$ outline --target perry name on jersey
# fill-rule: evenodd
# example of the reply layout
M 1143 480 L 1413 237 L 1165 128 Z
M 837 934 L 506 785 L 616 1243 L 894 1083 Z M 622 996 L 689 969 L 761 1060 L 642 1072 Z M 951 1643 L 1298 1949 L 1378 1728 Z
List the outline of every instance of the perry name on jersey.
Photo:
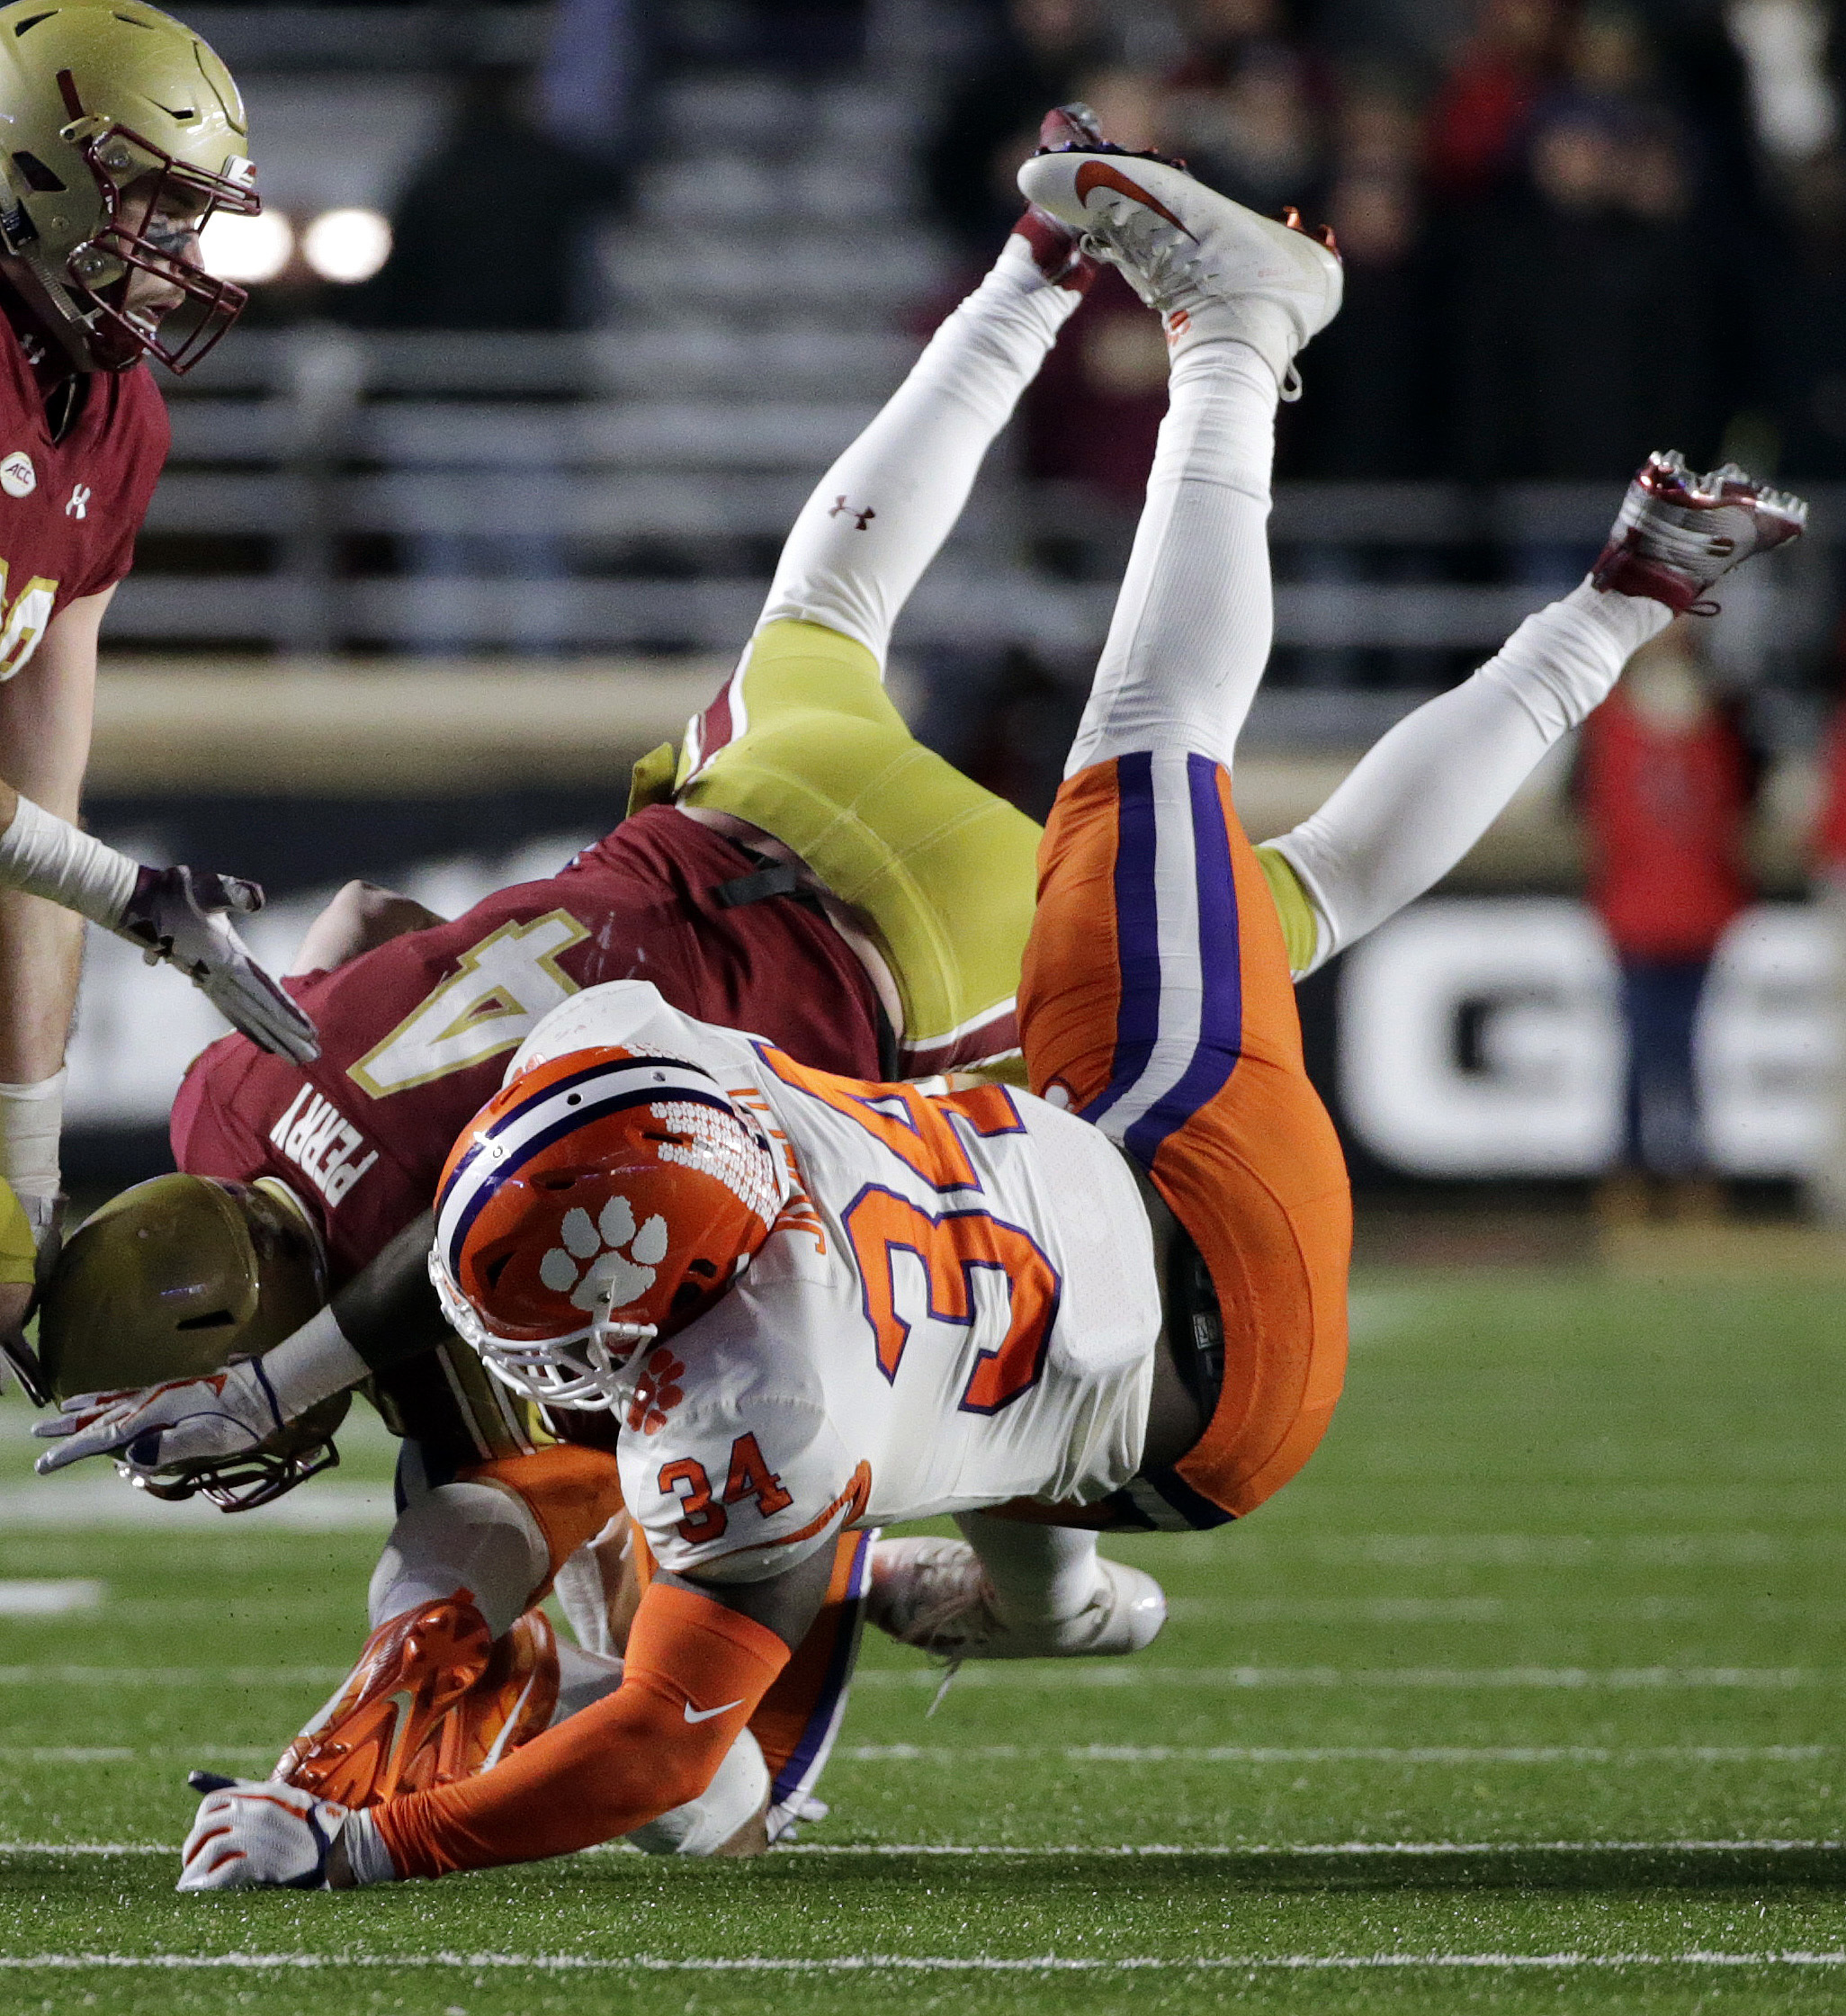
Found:
M 1003 1087 L 869 1083 L 800 1066 L 768 1043 L 693 1020 L 643 981 L 620 981 L 583 991 L 545 1017 L 515 1054 L 506 1077 L 575 1050 L 608 1045 L 684 1060 L 707 1071 L 764 1125 L 787 1160 L 793 1198 L 731 1291 L 686 1329 L 646 1352 L 621 1424 L 618 1450 L 624 1499 L 664 1567 L 744 1581 L 778 1574 L 827 1544 L 838 1529 L 991 1505 L 1017 1497 L 1091 1502 L 1123 1486 L 1141 1459 L 1160 1313 L 1151 1228 L 1128 1169 L 1102 1133 L 1041 1100 Z M 600 1256 L 565 1255 L 557 1264 L 593 1266 Z

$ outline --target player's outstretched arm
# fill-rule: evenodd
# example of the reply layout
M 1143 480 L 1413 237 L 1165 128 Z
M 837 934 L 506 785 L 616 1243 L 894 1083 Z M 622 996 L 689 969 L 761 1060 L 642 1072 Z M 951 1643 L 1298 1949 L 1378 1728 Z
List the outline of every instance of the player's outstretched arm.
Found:
M 825 1545 L 787 1572 L 748 1586 L 698 1584 L 673 1576 L 659 1576 L 645 1591 L 630 1633 L 622 1683 L 614 1692 L 532 1741 L 481 1777 L 391 1800 L 357 1814 L 272 1784 L 213 1785 L 185 1845 L 182 1889 L 283 1886 L 343 1888 L 543 1859 L 615 1840 L 701 1796 L 711 1785 L 757 1706 L 818 1615 L 832 1570 L 833 1548 Z
M 217 1460 L 246 1455 L 321 1402 L 377 1373 L 421 1355 L 451 1335 L 426 1266 L 433 1233 L 433 1214 L 425 1213 L 405 1228 L 309 1322 L 259 1358 L 242 1360 L 207 1376 L 163 1383 L 144 1388 L 80 1395 L 65 1402 L 59 1413 L 34 1423 L 33 1435 L 59 1445 L 39 1456 L 35 1468 L 44 1475 L 93 1456 L 110 1456 L 137 1473 L 150 1474 L 177 1463 Z
M 1629 657 L 1681 613 L 1714 614 L 1707 591 L 1746 559 L 1800 535 L 1807 506 L 1758 482 L 1733 465 L 1699 477 L 1676 454 L 1655 454 L 1630 485 L 1615 527 L 1591 576 L 1567 596 L 1527 618 L 1499 653 L 1467 681 L 1418 709 L 1374 746 L 1317 813 L 1268 846 L 1289 865 L 1316 911 L 1313 956 L 1296 962 L 1299 972 L 1312 971 L 1439 882 L 1474 847 L 1550 748 L 1609 695 Z
M 271 1052 L 306 1063 L 319 1054 L 313 1023 L 255 961 L 229 919 L 253 913 L 263 906 L 263 892 L 254 882 L 179 867 L 156 869 L 141 865 L 0 782 L 0 886 L 43 898 L 84 916 L 140 947 L 150 963 L 167 960 L 193 981 L 233 1026 Z

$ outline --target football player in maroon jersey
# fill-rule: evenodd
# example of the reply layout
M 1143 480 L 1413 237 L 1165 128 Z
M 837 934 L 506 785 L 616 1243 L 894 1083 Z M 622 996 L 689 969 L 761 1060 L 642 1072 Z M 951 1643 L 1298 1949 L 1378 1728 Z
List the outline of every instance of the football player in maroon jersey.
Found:
M 253 883 L 139 866 L 74 826 L 91 735 L 99 624 L 123 575 L 169 444 L 167 417 L 144 358 L 184 371 L 217 340 L 245 303 L 242 291 L 201 270 L 198 234 L 215 210 L 247 214 L 258 208 L 242 104 L 229 72 L 205 44 L 175 21 L 132 0 L 108 7 L 33 1 L 0 9 L 0 106 L 6 126 L 0 162 L 0 1166 L 41 1241 L 56 1214 L 65 1042 L 74 1004 L 84 916 L 180 964 L 237 1026 L 272 1047 L 310 1055 L 312 1026 L 248 958 L 227 919 L 262 900 Z

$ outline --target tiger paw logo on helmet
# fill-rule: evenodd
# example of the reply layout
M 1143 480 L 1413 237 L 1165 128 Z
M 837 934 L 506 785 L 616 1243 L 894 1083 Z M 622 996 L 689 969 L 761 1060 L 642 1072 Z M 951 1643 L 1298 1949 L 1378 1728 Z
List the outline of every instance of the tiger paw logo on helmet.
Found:
M 654 1283 L 659 1263 L 666 1258 L 669 1244 L 667 1220 L 656 1213 L 638 1227 L 630 1200 L 619 1194 L 609 1200 L 595 1221 L 583 1207 L 572 1207 L 560 1226 L 560 1244 L 548 1250 L 539 1266 L 540 1279 L 545 1287 L 568 1296 L 573 1306 L 588 1313 L 600 1304 L 611 1308 L 623 1308 L 638 1301 Z
M 653 1435 L 666 1425 L 668 1415 L 684 1398 L 684 1390 L 677 1382 L 685 1376 L 686 1366 L 664 1345 L 651 1352 L 626 1411 L 626 1425 L 632 1431 Z
M 438 1195 L 431 1272 L 451 1321 L 502 1383 L 544 1405 L 626 1409 L 633 1393 L 636 1353 L 692 1323 L 731 1286 L 768 1236 L 793 1185 L 769 1139 L 706 1070 L 677 1058 L 609 1046 L 569 1053 L 524 1071 L 487 1105 L 455 1145 Z M 641 1418 L 664 1414 L 664 1376 Z

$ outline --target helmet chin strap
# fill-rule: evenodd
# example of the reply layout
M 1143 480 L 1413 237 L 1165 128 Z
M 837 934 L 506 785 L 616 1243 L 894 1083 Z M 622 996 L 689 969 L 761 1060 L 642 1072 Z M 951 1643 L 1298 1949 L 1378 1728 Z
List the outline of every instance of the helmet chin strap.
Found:
M 0 247 L 0 307 L 28 349 L 29 359 L 42 383 L 98 368 L 89 348 L 89 325 L 67 291 L 47 274 L 41 262 L 24 250 Z M 41 352 L 40 357 L 31 357 L 34 345 Z

